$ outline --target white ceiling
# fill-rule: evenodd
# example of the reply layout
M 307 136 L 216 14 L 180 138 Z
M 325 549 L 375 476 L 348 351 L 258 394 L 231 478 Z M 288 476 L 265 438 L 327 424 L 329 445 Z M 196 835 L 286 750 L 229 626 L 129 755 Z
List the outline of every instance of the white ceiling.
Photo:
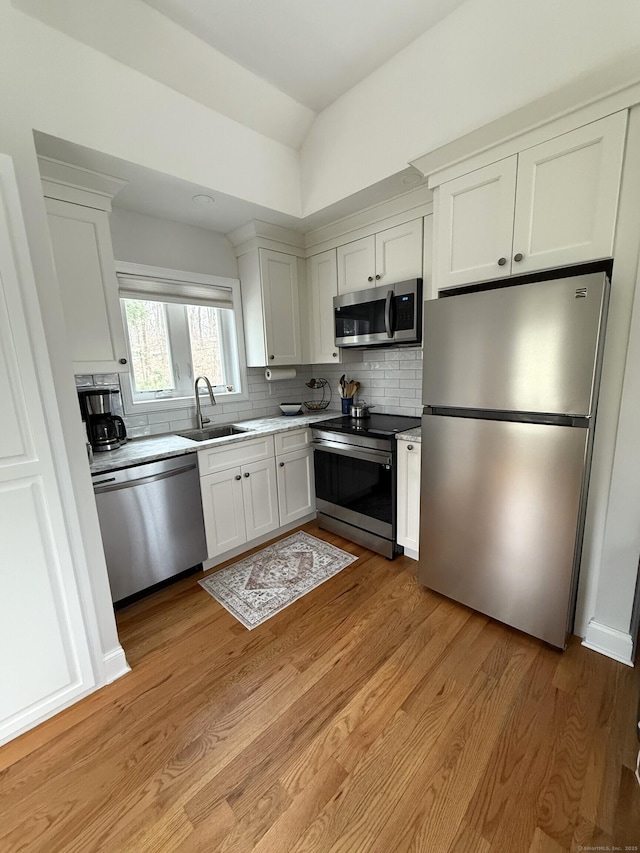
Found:
M 37 154 L 125 181 L 126 185 L 113 200 L 113 206 L 226 234 L 254 219 L 304 232 L 322 226 L 358 211 L 405 193 L 426 182 L 417 170 L 410 166 L 398 173 L 304 219 L 298 219 L 223 193 L 203 185 L 194 184 L 161 172 L 39 132 L 34 132 Z M 200 205 L 193 202 L 193 195 L 204 194 L 214 197 L 214 204 Z
M 148 4 L 222 53 L 315 111 L 323 109 L 460 5 L 465 0 L 143 0 Z

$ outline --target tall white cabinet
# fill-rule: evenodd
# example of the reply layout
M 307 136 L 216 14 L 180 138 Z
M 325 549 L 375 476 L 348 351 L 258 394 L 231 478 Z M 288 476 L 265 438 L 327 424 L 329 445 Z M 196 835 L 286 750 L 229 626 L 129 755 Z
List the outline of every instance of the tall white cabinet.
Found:
M 545 141 L 499 161 L 463 174 L 438 186 L 435 199 L 435 274 L 438 290 L 612 256 L 627 117 L 625 112 L 620 112 Z
M 0 398 L 2 402 L 2 426 L 0 434 L 0 647 L 3 651 L 0 666 L 0 744 L 67 705 L 94 686 L 95 680 L 90 657 L 87 624 L 90 615 L 81 611 L 77 571 L 70 550 L 46 415 L 40 394 L 40 382 L 51 382 L 48 363 L 36 355 L 38 348 L 31 340 L 43 340 L 40 317 L 34 315 L 37 299 L 16 183 L 11 159 L 0 154 Z
M 397 444 L 397 533 L 398 543 L 403 546 L 406 555 L 417 560 L 419 555 L 420 501 L 421 461 L 421 442 L 398 439 Z
M 42 177 L 52 247 L 73 364 L 75 373 L 123 373 L 129 370 L 109 223 L 110 199 L 103 187 L 99 193 L 60 180 L 75 181 L 79 180 L 66 166 L 43 158 L 38 158 L 44 176 L 53 174 L 56 180 Z M 107 179 L 106 188 L 115 191 L 123 182 Z
M 298 264 L 303 262 L 293 255 L 265 248 L 258 248 L 242 254 L 238 259 L 242 293 L 247 365 L 257 367 L 264 366 L 271 367 L 297 365 L 301 363 L 301 353 Z

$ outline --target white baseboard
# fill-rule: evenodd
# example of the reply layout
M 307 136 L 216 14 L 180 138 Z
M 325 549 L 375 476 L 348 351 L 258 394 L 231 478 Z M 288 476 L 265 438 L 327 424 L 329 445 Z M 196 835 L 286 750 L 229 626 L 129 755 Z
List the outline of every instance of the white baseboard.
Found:
M 633 642 L 630 634 L 611 628 L 592 619 L 589 623 L 582 645 L 588 648 L 629 666 L 633 666 Z
M 132 670 L 126 659 L 125 653 L 120 645 L 103 656 L 104 671 L 105 677 L 105 684 L 109 684 Z

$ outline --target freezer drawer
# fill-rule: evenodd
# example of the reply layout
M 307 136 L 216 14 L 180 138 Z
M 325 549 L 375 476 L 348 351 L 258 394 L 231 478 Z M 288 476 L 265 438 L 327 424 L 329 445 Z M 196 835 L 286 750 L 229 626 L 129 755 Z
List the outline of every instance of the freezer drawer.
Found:
M 589 274 L 442 298 L 425 302 L 423 403 L 433 407 L 537 413 L 557 413 L 586 416 L 592 414 L 597 392 L 597 381 L 608 293 L 608 282 L 604 273 Z
M 117 602 L 201 563 L 207 555 L 199 477 L 195 455 L 172 458 L 94 476 L 93 480 L 97 507 L 113 601 Z
M 588 431 L 582 428 L 441 416 L 423 416 L 422 439 L 423 451 L 419 577 L 423 585 L 562 649 L 565 645 L 575 592 L 574 561 L 579 550 L 582 489 Z

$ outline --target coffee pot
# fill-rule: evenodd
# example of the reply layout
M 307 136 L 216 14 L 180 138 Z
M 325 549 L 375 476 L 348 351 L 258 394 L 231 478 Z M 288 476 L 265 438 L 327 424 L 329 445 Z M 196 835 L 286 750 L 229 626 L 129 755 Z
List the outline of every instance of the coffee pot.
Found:
M 87 388 L 78 390 L 82 416 L 86 426 L 88 437 L 94 452 L 101 452 L 117 449 L 126 442 L 126 428 L 121 417 L 112 413 L 112 394 L 117 393 L 108 388 Z

